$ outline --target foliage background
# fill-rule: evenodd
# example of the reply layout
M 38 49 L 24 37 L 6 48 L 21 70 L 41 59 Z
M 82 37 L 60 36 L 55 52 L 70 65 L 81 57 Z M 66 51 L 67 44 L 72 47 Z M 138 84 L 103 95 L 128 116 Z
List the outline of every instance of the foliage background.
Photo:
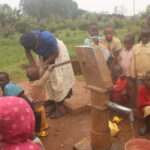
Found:
M 65 43 L 69 51 L 70 57 L 75 57 L 75 52 L 74 50 L 75 46 L 82 45 L 84 39 L 88 36 L 87 29 L 88 25 L 92 22 L 98 22 L 100 29 L 100 33 L 102 36 L 104 26 L 110 24 L 116 29 L 116 35 L 122 42 L 125 35 L 129 33 L 134 33 L 138 39 L 139 30 L 142 26 L 146 25 L 146 19 L 150 12 L 150 4 L 146 10 L 133 17 L 134 16 L 124 16 L 121 12 L 117 12 L 117 9 L 113 9 L 115 10 L 113 14 L 108 14 L 107 12 L 93 13 L 78 9 L 78 5 L 74 1 L 70 0 L 36 0 L 36 5 L 33 0 L 20 0 L 20 9 L 13 9 L 6 4 L 0 5 L 0 57 L 1 71 L 5 71 L 10 73 L 11 79 L 15 80 L 19 80 L 25 77 L 25 73 L 20 67 L 21 63 L 22 64 L 28 63 L 23 50 L 19 43 L 19 38 L 22 33 L 37 29 L 42 30 L 46 30 L 51 32 L 57 37 Z M 41 2 L 45 1 L 46 6 Z

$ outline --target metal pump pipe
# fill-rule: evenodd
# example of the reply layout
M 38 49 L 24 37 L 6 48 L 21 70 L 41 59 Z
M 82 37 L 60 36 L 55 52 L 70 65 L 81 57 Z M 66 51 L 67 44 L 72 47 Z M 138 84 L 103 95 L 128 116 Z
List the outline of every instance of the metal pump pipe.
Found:
M 109 101 L 107 104 L 108 107 L 113 109 L 114 110 L 125 113 L 129 115 L 129 121 L 131 122 L 135 121 L 134 120 L 133 110 L 129 108 L 122 106 L 113 102 Z

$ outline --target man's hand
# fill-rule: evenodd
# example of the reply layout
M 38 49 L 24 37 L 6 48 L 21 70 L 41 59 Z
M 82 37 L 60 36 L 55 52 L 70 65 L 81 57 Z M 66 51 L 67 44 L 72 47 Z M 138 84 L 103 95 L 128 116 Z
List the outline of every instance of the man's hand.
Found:
M 53 69 L 54 68 L 54 64 L 50 64 L 52 65 L 44 65 L 43 68 L 45 70 L 47 70 L 51 72 Z
M 42 65 L 42 67 L 45 71 L 46 70 L 48 69 L 48 65 Z
M 50 64 L 52 65 L 48 65 L 48 70 L 49 72 L 53 71 L 53 70 L 55 66 L 54 64 Z

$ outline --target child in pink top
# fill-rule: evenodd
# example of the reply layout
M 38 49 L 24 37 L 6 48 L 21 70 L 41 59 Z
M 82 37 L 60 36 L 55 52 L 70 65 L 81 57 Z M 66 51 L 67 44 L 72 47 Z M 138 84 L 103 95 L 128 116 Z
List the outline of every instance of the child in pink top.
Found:
M 135 39 L 134 35 L 130 34 L 126 36 L 125 35 L 124 44 L 125 47 L 120 51 L 118 61 L 119 59 L 119 64 L 121 65 L 123 76 L 125 76 L 128 80 L 128 88 L 130 92 L 131 101 L 130 99 L 130 101 L 132 106 L 136 105 L 135 104 L 135 100 L 134 102 L 135 96 L 135 92 L 134 83 L 132 79 L 131 78 L 131 70 L 130 72 L 131 68 L 132 52 L 132 48 L 134 44 L 135 40 Z
M 130 70 L 132 55 L 132 48 L 134 44 L 134 40 L 135 40 L 133 35 L 127 35 L 124 40 L 124 44 L 125 48 L 120 51 L 119 56 L 119 62 L 122 68 L 123 74 L 124 76 L 129 77 L 131 76 L 131 71 L 130 73 L 131 68 Z
M 11 96 L 8 96 L 0 98 L 0 138 L 1 136 L 0 143 L 0 149 L 5 150 L 42 150 L 42 148 L 40 147 L 30 139 L 31 135 L 32 137 L 34 133 L 35 124 L 35 120 L 33 112 L 31 108 L 27 102 L 23 99 L 18 97 Z

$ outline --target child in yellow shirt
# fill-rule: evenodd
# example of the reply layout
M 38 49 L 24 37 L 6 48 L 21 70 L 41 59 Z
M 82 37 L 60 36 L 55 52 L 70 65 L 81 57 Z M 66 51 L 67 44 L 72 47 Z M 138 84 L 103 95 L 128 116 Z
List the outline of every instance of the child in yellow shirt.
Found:
M 143 27 L 140 32 L 140 35 L 141 39 L 140 43 L 139 43 L 134 46 L 132 50 L 133 54 L 131 62 L 131 76 L 132 78 L 137 79 L 137 86 L 139 86 L 143 84 L 143 80 L 146 72 L 150 71 L 150 27 Z
M 111 54 L 111 56 L 113 60 L 117 60 L 118 53 L 122 48 L 120 40 L 114 36 L 115 32 L 113 27 L 108 25 L 108 27 L 107 25 L 104 29 L 104 35 L 103 40 L 105 43 Z

